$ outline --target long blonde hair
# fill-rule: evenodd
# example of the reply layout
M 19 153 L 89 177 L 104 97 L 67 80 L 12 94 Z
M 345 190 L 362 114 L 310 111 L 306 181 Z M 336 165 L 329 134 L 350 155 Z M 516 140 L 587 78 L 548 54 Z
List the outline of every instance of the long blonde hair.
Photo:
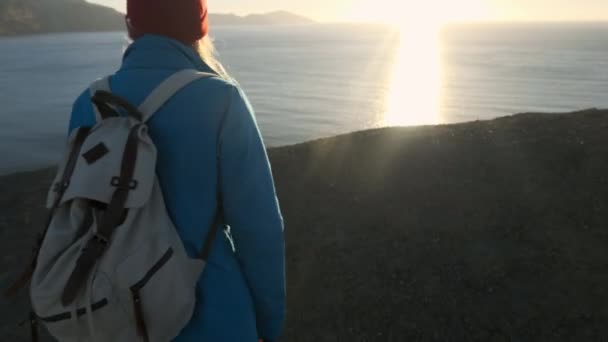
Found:
M 217 51 L 212 39 L 208 35 L 203 38 L 195 43 L 194 46 L 195 49 L 199 54 L 201 58 L 206 64 L 223 78 L 227 79 L 231 79 L 231 78 L 220 61 L 217 56 Z
M 213 39 L 208 35 L 194 43 L 192 46 L 198 53 L 202 60 L 214 71 L 221 77 L 228 80 L 232 80 L 232 79 L 222 64 L 219 60 L 217 56 L 217 51 L 213 42 Z M 133 38 L 127 35 L 127 44 L 124 48 L 125 51 L 132 42 L 133 44 Z

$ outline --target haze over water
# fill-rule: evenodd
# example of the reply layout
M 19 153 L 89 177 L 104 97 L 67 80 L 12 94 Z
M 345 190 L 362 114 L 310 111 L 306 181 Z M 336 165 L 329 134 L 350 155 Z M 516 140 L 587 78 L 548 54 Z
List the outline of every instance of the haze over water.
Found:
M 270 146 L 290 144 L 352 131 L 382 126 L 448 123 L 492 118 L 527 111 L 568 111 L 591 107 L 608 107 L 608 24 L 519 24 L 499 25 L 478 24 L 446 27 L 443 31 L 408 31 L 401 34 L 394 30 L 370 26 L 328 25 L 293 27 L 219 27 L 213 30 L 221 57 L 230 72 L 243 86 L 254 106 L 266 141 Z M 56 162 L 62 146 L 72 101 L 93 79 L 107 74 L 119 67 L 122 53 L 127 44 L 124 34 L 116 32 L 35 36 L 0 39 L 0 139 L 1 173 L 50 165 Z

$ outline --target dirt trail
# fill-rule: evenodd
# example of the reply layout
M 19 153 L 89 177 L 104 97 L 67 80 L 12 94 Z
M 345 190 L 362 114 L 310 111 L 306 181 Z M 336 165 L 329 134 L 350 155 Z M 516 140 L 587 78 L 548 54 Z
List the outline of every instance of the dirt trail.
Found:
M 608 111 L 588 111 L 564 115 L 526 114 L 491 121 L 422 128 L 395 128 L 367 131 L 274 150 L 270 153 L 286 224 L 289 304 L 285 341 L 608 341 Z M 0 287 L 4 287 L 25 261 L 44 212 L 41 206 L 51 174 L 48 170 L 0 177 Z M 24 296 L 12 301 L 0 300 L 0 341 L 27 341 L 27 327 L 16 328 L 16 324 L 28 315 Z

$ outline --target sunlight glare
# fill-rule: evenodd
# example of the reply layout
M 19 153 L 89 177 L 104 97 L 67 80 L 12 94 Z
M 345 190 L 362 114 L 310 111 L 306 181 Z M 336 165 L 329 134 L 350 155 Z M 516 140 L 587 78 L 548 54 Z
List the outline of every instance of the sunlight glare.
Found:
M 412 22 L 408 25 L 402 25 L 401 30 L 400 45 L 397 50 L 391 78 L 392 78 L 386 100 L 385 114 L 382 122 L 382 126 L 409 126 L 416 125 L 437 124 L 441 122 L 440 110 L 442 73 L 441 69 L 439 35 L 439 25 L 428 23 Z

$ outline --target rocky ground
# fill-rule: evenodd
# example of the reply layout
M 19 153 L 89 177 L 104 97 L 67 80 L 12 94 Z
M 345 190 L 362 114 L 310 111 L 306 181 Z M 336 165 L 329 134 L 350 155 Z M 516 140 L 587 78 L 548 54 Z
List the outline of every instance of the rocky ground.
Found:
M 490 121 L 421 128 L 389 128 L 357 133 L 269 151 L 286 222 L 289 303 L 285 341 L 608 341 L 608 111 L 589 111 L 569 114 L 524 114 Z M 43 218 L 43 199 L 52 175 L 49 170 L 0 177 L 0 288 L 4 288 L 24 263 Z M 27 326 L 17 327 L 28 314 L 24 295 L 12 300 L 0 299 L 0 341 L 26 341 Z

